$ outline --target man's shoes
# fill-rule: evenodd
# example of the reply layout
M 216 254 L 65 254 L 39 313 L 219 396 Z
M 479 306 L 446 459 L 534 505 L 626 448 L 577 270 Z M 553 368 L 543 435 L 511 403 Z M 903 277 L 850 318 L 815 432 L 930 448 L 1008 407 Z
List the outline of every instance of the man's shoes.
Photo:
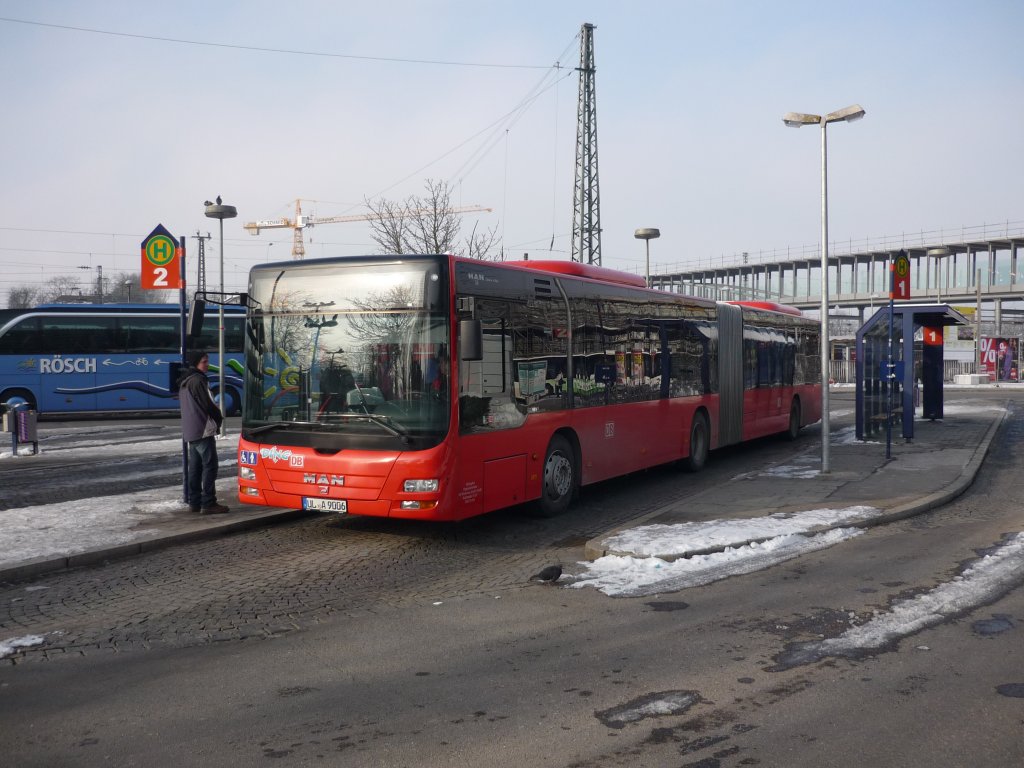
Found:
M 201 515 L 221 514 L 229 512 L 231 511 L 228 507 L 215 502 L 211 505 L 203 506 L 200 510 Z
M 190 505 L 189 508 L 191 513 L 200 513 L 202 508 L 198 505 Z

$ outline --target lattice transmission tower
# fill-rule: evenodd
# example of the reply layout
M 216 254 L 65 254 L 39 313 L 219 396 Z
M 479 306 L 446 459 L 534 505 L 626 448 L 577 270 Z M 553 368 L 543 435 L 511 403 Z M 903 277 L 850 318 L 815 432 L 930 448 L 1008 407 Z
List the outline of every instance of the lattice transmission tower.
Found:
M 601 239 L 597 133 L 596 93 L 593 35 L 594 24 L 584 23 L 581 29 L 578 111 L 572 237 L 572 261 L 601 265 Z
M 198 241 L 197 276 L 197 291 L 205 293 L 206 289 L 206 264 L 205 241 L 211 239 L 210 233 L 203 235 L 197 230 L 195 237 Z

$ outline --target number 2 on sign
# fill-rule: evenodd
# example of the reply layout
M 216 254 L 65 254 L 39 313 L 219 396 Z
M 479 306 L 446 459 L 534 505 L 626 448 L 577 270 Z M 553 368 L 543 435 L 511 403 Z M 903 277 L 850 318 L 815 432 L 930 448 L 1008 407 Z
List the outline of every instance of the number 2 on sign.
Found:
M 163 267 L 153 267 L 153 284 L 157 287 L 168 287 L 168 283 L 167 279 L 168 273 L 167 269 Z

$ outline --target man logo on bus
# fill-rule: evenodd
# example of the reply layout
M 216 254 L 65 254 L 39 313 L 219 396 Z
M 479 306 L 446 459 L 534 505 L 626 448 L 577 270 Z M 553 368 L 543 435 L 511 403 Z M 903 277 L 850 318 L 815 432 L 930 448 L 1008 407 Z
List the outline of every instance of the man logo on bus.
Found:
M 337 486 L 344 486 L 345 480 L 343 475 L 330 474 L 330 475 L 322 473 L 318 474 L 314 473 L 305 473 L 303 477 L 303 482 L 309 484 L 313 484 Z

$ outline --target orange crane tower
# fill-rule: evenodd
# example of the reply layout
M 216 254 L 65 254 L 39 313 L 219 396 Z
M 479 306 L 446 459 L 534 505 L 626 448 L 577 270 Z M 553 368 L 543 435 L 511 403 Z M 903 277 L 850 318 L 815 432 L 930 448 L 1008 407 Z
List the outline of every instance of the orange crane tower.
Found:
M 285 217 L 267 220 L 259 220 L 244 224 L 243 228 L 253 235 L 258 235 L 262 229 L 290 228 L 294 231 L 292 254 L 293 259 L 300 260 L 304 258 L 305 252 L 302 230 L 316 225 L 360 221 L 368 221 L 380 218 L 393 218 L 400 215 L 430 213 L 429 209 L 417 209 L 398 211 L 393 217 L 386 214 L 362 214 L 320 217 L 310 214 L 303 215 L 301 207 L 302 199 L 295 199 L 295 219 Z M 452 213 L 491 212 L 493 209 L 475 205 L 450 208 L 446 212 Z

